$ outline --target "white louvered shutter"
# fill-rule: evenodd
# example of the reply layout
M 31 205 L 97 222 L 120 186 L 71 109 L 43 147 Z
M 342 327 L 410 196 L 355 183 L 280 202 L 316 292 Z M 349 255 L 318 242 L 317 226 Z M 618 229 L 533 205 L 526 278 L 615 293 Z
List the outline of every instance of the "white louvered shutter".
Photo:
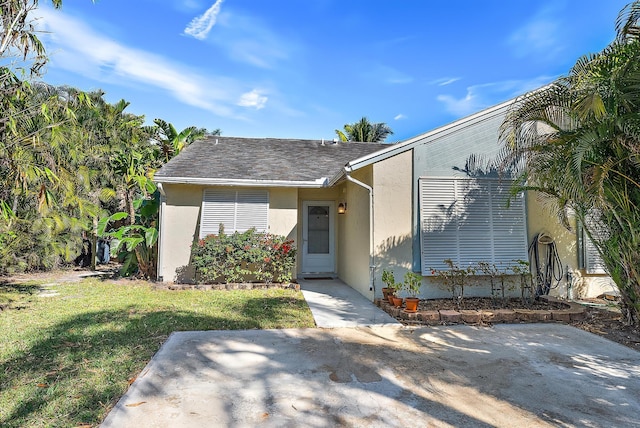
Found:
M 239 190 L 237 193 L 236 216 L 235 231 L 243 232 L 253 227 L 260 232 L 266 232 L 268 227 L 268 192 L 263 190 Z
M 268 191 L 264 190 L 242 189 L 237 190 L 223 189 L 206 189 L 203 193 L 203 200 L 201 212 L 200 230 L 199 237 L 203 238 L 211 234 L 218 234 L 220 224 L 224 225 L 225 233 L 243 232 L 253 227 L 258 231 L 263 232 L 267 231 L 268 225 L 268 210 L 269 204 Z
M 510 191 L 511 183 L 507 181 L 492 180 L 491 187 L 492 227 L 491 231 L 493 246 L 492 245 L 494 262 L 502 263 L 503 266 L 513 264 L 514 260 L 528 260 L 528 248 L 525 199 L 524 192 L 510 199 L 511 196 Z
M 527 254 L 526 222 L 524 196 L 513 198 L 510 207 L 506 207 L 509 196 L 509 182 L 502 182 L 496 179 L 440 178 L 420 178 L 419 184 L 422 255 L 421 259 L 423 275 L 431 275 L 431 269 L 446 269 L 443 259 L 450 259 L 460 267 L 484 261 L 506 266 L 519 259 L 526 260 Z
M 421 225 L 422 271 L 424 275 L 430 274 L 430 269 L 445 269 L 444 258 L 450 258 L 454 260 L 459 260 L 457 237 L 456 204 L 455 182 L 447 179 L 421 179 L 419 184 L 421 214 L 420 219 Z
M 491 211 L 492 206 L 488 193 L 489 189 L 487 179 L 480 182 L 476 180 L 461 180 L 454 180 L 459 203 L 457 203 L 458 229 L 457 245 L 460 256 L 457 262 L 460 267 L 476 263 L 480 260 L 491 259 L 493 250 L 491 243 L 492 236 Z
M 585 269 L 588 274 L 607 274 L 604 262 L 592 240 L 588 237 L 587 233 L 583 231 L 583 249 Z M 594 217 L 587 216 L 586 220 L 592 234 L 594 234 L 594 238 L 605 238 L 608 236 L 606 231 L 598 227 L 594 219 L 598 214 L 597 210 L 592 213 Z
M 592 241 L 585 235 L 583 240 L 584 246 L 584 251 L 585 269 L 588 274 L 606 274 L 606 268 L 604 262 Z

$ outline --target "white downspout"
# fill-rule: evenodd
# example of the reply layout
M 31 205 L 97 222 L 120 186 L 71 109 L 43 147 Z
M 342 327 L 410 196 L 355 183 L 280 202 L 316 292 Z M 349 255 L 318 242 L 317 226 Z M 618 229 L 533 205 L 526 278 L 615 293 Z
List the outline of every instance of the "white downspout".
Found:
M 161 194 L 160 201 L 159 222 L 158 254 L 157 269 L 157 280 L 163 283 L 164 279 L 162 275 L 163 270 L 162 265 L 163 256 L 164 226 L 164 222 L 163 220 L 166 203 L 166 195 L 162 183 L 157 183 L 157 187 Z
M 374 214 L 373 207 L 374 209 L 373 189 L 372 187 L 350 176 L 351 169 L 345 165 L 344 170 L 346 179 L 351 182 L 367 190 L 369 194 L 369 245 L 369 259 L 370 257 L 369 266 L 369 277 L 370 291 L 373 291 L 374 297 L 375 299 L 375 272 L 376 266 L 375 266 L 374 243 Z

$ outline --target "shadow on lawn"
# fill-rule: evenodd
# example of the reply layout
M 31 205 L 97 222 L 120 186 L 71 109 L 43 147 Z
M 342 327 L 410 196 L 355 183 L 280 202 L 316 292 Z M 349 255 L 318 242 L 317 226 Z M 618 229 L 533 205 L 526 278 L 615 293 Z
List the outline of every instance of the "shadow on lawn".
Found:
M 23 388 L 26 382 L 28 390 L 14 400 L 15 407 L 0 410 L 0 427 L 17 427 L 38 425 L 73 426 L 99 423 L 116 400 L 126 391 L 130 379 L 139 373 L 171 333 L 175 331 L 246 329 L 258 329 L 265 328 L 263 321 L 270 319 L 277 327 L 280 318 L 286 318 L 289 311 L 300 310 L 301 300 L 278 297 L 252 298 L 244 304 L 245 313 L 236 314 L 233 320 L 220 316 L 200 315 L 194 312 L 141 310 L 133 305 L 125 310 L 86 313 L 54 325 L 41 334 L 45 339 L 36 342 L 13 358 L 0 364 L 0 391 Z M 281 319 L 282 324 L 286 325 L 286 319 Z
M 42 285 L 28 284 L 11 282 L 0 280 L 0 294 L 8 293 L 23 294 L 34 294 L 40 291 Z
M 0 312 L 2 311 L 14 309 L 25 309 L 28 301 L 41 290 L 41 286 L 28 284 L 16 283 L 0 280 Z

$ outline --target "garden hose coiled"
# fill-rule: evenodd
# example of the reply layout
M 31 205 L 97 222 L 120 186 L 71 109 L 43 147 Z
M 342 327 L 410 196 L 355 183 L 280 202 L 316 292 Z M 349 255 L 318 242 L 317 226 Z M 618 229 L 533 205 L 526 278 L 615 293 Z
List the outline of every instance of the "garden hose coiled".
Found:
M 541 232 L 535 235 L 529 247 L 529 260 L 535 280 L 536 285 L 535 294 L 536 298 L 542 295 L 548 295 L 551 289 L 557 288 L 564 275 L 564 269 L 558 253 L 555 241 L 551 236 L 544 232 Z M 544 259 L 540 260 L 541 253 Z

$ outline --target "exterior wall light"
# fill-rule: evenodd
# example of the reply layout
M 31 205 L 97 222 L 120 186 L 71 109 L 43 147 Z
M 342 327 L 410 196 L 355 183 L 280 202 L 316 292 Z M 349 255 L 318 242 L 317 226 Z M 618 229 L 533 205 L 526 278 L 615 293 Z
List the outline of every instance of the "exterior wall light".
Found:
M 346 202 L 340 202 L 338 205 L 337 210 L 338 214 L 345 214 L 347 209 L 347 205 Z

